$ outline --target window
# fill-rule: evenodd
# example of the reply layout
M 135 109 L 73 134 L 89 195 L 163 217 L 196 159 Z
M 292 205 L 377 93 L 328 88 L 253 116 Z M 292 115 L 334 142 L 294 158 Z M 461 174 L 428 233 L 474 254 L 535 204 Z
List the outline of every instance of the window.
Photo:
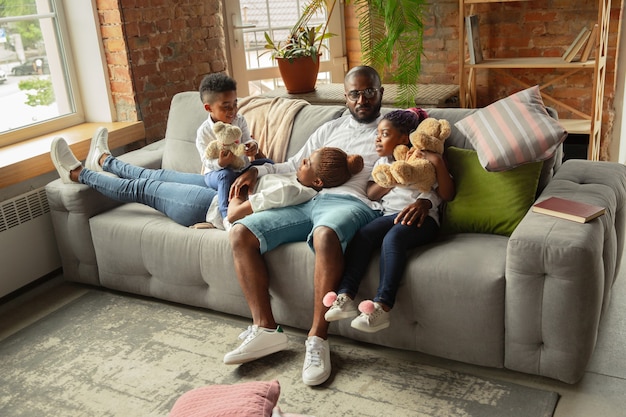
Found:
M 81 0 L 0 0 L 0 70 L 6 74 L 5 82 L 0 81 L 0 146 L 5 146 L 87 121 L 112 121 L 113 114 L 108 83 L 108 75 L 104 64 L 98 19 L 93 2 Z
M 226 34 L 229 47 L 230 72 L 238 83 L 238 91 L 242 96 L 259 94 L 282 86 L 276 62 L 271 59 L 271 55 L 264 48 L 265 43 L 264 33 L 268 32 L 275 39 L 286 37 L 290 29 L 297 20 L 304 6 L 309 1 L 301 0 L 230 0 L 225 2 Z M 337 35 L 325 41 L 328 49 L 323 49 L 318 78 L 318 83 L 329 83 L 335 80 L 343 80 L 347 60 L 344 53 L 343 18 L 341 3 L 337 1 L 329 23 L 328 31 Z M 321 14 L 310 21 L 311 25 L 323 23 L 327 18 Z

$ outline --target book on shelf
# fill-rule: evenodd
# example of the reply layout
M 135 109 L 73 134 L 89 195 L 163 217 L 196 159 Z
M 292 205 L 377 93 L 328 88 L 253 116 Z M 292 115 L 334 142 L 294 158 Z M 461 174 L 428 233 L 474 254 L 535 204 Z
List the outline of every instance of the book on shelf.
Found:
M 479 27 L 479 19 L 478 15 L 470 15 L 465 17 L 466 28 L 468 49 L 469 55 L 469 64 L 480 64 L 483 60 L 482 50 L 480 42 Z
M 605 213 L 605 209 L 606 208 L 576 201 L 557 197 L 551 197 L 533 205 L 532 210 L 534 212 L 548 215 L 581 223 L 586 223 L 593 219 L 602 215 Z
M 589 58 L 594 47 L 597 43 L 599 27 L 597 23 L 592 26 L 589 38 L 582 52 L 580 62 L 586 62 Z
M 583 27 L 578 35 L 566 50 L 562 57 L 566 62 L 572 62 L 578 53 L 585 44 L 589 38 L 591 30 L 587 27 Z

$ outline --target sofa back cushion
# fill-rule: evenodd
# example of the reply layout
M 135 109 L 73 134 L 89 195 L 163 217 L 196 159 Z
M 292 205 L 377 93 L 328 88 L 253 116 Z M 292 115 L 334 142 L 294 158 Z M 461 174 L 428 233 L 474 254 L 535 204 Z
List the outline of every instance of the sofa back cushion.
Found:
M 300 150 L 311 134 L 320 126 L 328 121 L 338 118 L 344 113 L 347 107 L 338 105 L 310 105 L 302 108 L 298 113 L 293 124 L 289 145 L 287 151 L 287 157 L 291 157 Z
M 201 103 L 198 92 L 194 91 L 180 92 L 173 97 L 168 118 L 162 167 L 183 172 L 201 172 L 201 162 L 195 146 L 196 130 L 208 116 Z M 310 105 L 302 108 L 295 118 L 286 157 L 292 157 L 303 145 L 309 137 L 319 126 L 328 121 L 349 113 L 346 107 L 342 105 Z M 455 123 L 477 111 L 476 109 L 448 108 L 427 108 L 430 117 L 449 120 L 452 128 L 451 136 L 446 140 L 445 147 L 452 146 L 464 149 L 474 149 L 468 138 L 455 127 Z M 561 164 L 563 153 L 561 145 L 553 157 L 544 162 L 537 192 L 540 193 Z M 382 113 L 390 112 L 394 108 L 381 108 Z M 554 109 L 548 108 L 550 115 L 557 117 Z
M 195 145 L 196 133 L 199 126 L 205 121 L 208 116 L 201 103 L 198 92 L 190 91 L 176 94 L 172 100 L 168 117 L 162 168 L 171 169 L 182 172 L 201 172 L 201 162 Z M 294 121 L 287 153 L 287 157 L 293 156 L 304 144 L 309 137 L 319 126 L 328 121 L 340 117 L 346 106 L 333 105 L 329 106 L 319 105 L 304 106 L 298 113 Z
M 199 173 L 201 169 L 201 161 L 195 145 L 196 133 L 198 128 L 209 115 L 204 109 L 198 92 L 194 91 L 189 91 L 176 94 L 173 98 L 170 107 L 165 138 L 165 142 L 164 153 L 162 163 L 162 168 L 175 170 L 181 172 Z

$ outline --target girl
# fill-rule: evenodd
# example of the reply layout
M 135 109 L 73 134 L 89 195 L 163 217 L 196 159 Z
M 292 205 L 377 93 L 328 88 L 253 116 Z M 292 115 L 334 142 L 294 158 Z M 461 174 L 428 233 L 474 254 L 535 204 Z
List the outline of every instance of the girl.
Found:
M 354 317 L 358 314 L 354 301 L 360 283 L 368 267 L 368 263 L 362 260 L 370 258 L 374 251 L 380 248 L 380 284 L 373 300 L 365 300 L 359 306 L 360 315 L 352 320 L 351 325 L 355 329 L 372 333 L 389 327 L 389 311 L 393 308 L 399 283 L 403 275 L 406 263 L 406 254 L 409 249 L 429 243 L 436 238 L 439 228 L 438 207 L 442 199 L 449 202 L 455 195 L 454 185 L 445 163 L 439 154 L 417 149 L 413 149 L 422 157 L 429 160 L 435 167 L 437 180 L 430 192 L 423 193 L 410 188 L 396 187 L 389 189 L 379 186 L 372 180 L 368 183 L 367 194 L 370 199 L 381 201 L 383 208 L 383 216 L 374 220 L 359 230 L 347 248 L 345 271 L 337 293 L 329 291 L 324 298 L 324 305 L 331 308 L 325 313 L 325 318 L 328 322 Z M 387 113 L 378 124 L 376 142 L 376 150 L 380 158 L 375 164 L 390 164 L 394 162 L 393 151 L 396 146 L 402 144 L 410 146 L 409 137 L 410 132 L 415 129 L 421 120 L 415 111 L 408 110 L 398 110 Z
M 232 189 L 227 218 L 231 223 L 255 212 L 266 210 L 272 208 L 300 204 L 312 198 L 323 188 L 330 188 L 340 186 L 363 169 L 364 163 L 362 157 L 358 155 L 348 155 L 339 148 L 329 147 L 323 147 L 313 152 L 310 157 L 302 160 L 300 166 L 295 174 L 269 174 L 260 178 L 255 188 L 255 193 L 247 195 L 247 193 L 234 196 Z

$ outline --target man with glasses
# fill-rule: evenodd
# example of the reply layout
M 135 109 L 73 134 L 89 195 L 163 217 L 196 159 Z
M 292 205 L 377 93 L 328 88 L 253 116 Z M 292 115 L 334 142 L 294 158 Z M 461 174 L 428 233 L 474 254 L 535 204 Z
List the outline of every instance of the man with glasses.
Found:
M 331 372 L 330 352 L 327 339 L 329 323 L 323 318 L 327 308 L 323 306 L 322 299 L 327 292 L 336 289 L 344 269 L 343 252 L 357 230 L 381 214 L 380 205 L 367 199 L 365 191 L 374 164 L 378 157 L 374 146 L 383 93 L 379 74 L 369 66 L 358 66 L 349 71 L 344 82 L 346 101 L 350 115 L 327 122 L 314 132 L 300 151 L 284 163 L 252 167 L 234 181 L 230 195 L 236 195 L 244 187 L 252 189 L 258 176 L 274 173 L 295 172 L 302 159 L 310 156 L 316 149 L 326 146 L 338 147 L 349 154 L 360 154 L 364 160 L 364 169 L 342 186 L 324 190 L 314 199 L 301 205 L 270 210 L 253 214 L 235 223 L 230 231 L 230 237 L 238 279 L 251 311 L 253 322 L 239 337 L 244 340 L 239 347 L 224 356 L 225 364 L 241 364 L 287 348 L 287 337 L 275 321 L 270 304 L 268 270 L 262 255 L 283 243 L 306 240 L 315 254 L 314 289 L 314 315 L 306 344 L 306 353 L 302 376 L 303 382 L 308 385 L 319 385 L 327 380 Z

